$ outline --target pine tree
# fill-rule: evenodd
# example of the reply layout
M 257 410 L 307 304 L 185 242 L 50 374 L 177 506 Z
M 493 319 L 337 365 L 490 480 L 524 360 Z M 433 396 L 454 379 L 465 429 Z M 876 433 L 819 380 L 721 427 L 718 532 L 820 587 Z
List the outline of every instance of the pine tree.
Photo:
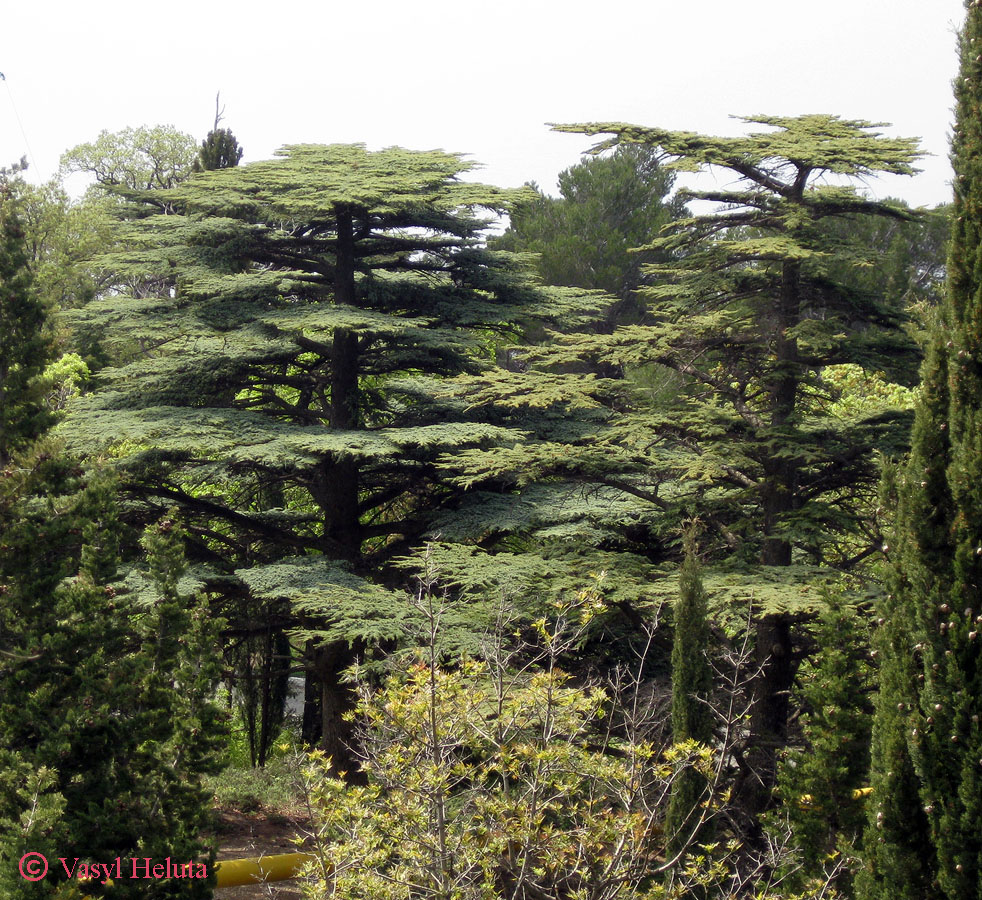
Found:
M 893 759 L 882 753 L 875 761 L 874 788 L 893 787 L 896 794 L 876 795 L 870 833 L 881 823 L 883 843 L 872 853 L 863 896 L 869 900 L 899 895 L 898 886 L 910 896 L 966 900 L 982 895 L 982 659 L 977 638 L 982 618 L 982 275 L 977 263 L 982 245 L 982 55 L 982 5 L 970 0 L 960 40 L 961 67 L 955 83 L 956 115 L 951 156 L 955 172 L 953 222 L 944 301 L 924 369 L 922 397 L 917 408 L 911 453 L 897 480 L 898 506 L 896 532 L 890 543 L 892 595 L 882 614 L 894 639 L 885 643 L 884 667 L 893 677 L 878 705 L 876 731 L 882 746 L 893 748 Z M 914 894 L 903 882 L 911 876 L 905 855 L 914 842 L 924 848 Z M 927 819 L 897 820 L 896 814 L 910 809 L 918 801 Z M 907 650 L 913 661 L 913 673 L 899 654 Z M 912 769 L 919 784 L 919 798 L 913 792 Z
M 243 152 L 231 130 L 226 128 L 217 128 L 216 122 L 216 128 L 211 131 L 202 142 L 198 155 L 194 163 L 193 170 L 197 172 L 228 168 L 239 165 Z
M 690 527 L 685 536 L 685 555 L 679 585 L 679 597 L 675 607 L 672 658 L 672 695 L 671 716 L 673 740 L 677 743 L 693 741 L 710 746 L 713 738 L 713 718 L 711 705 L 712 669 L 708 656 L 710 641 L 707 600 L 699 574 L 694 529 Z M 672 859 L 694 843 L 706 840 L 706 826 L 701 822 L 708 786 L 705 777 L 693 768 L 684 768 L 673 781 L 666 818 L 667 856 Z
M 536 266 L 545 283 L 603 290 L 620 299 L 610 317 L 621 323 L 635 320 L 639 312 L 634 294 L 644 280 L 643 267 L 658 260 L 658 254 L 634 250 L 649 241 L 663 225 L 685 212 L 679 198 L 668 199 L 676 176 L 661 166 L 657 148 L 626 144 L 605 156 L 589 156 L 558 175 L 560 197 L 549 197 L 537 191 L 533 199 L 518 205 L 510 217 L 510 227 L 493 244 L 506 249 L 537 253 Z

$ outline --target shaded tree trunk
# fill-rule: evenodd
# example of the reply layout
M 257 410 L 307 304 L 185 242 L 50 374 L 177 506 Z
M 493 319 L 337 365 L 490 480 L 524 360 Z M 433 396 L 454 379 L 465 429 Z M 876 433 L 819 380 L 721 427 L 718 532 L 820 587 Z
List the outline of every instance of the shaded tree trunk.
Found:
M 335 555 L 339 553 L 349 562 L 356 562 L 360 555 L 361 535 L 358 504 L 359 494 L 359 472 L 357 462 L 350 458 L 335 456 L 324 463 L 321 474 L 321 489 L 319 498 L 325 517 L 325 552 Z M 331 359 L 329 425 L 333 430 L 348 430 L 357 427 L 359 418 L 359 359 L 357 334 L 348 328 L 336 328 L 333 333 Z M 334 302 L 339 306 L 352 306 L 355 300 L 353 218 L 351 212 L 338 212 L 337 247 Z
M 356 651 L 344 642 L 333 642 L 314 650 L 311 668 L 308 672 L 308 684 L 313 676 L 314 691 L 316 691 L 319 710 L 317 725 L 318 734 L 317 739 L 321 748 L 331 759 L 333 773 L 338 776 L 344 775 L 348 780 L 357 780 L 357 759 L 351 748 L 352 725 L 344 720 L 344 715 L 355 707 L 354 693 L 341 681 L 343 673 L 356 659 Z
M 351 728 L 342 716 L 354 707 L 354 694 L 341 681 L 344 670 L 355 661 L 356 651 L 343 642 L 333 642 L 308 652 L 305 695 L 304 732 L 319 743 L 320 747 L 331 759 L 334 772 L 353 774 L 356 762 L 349 747 Z M 324 463 L 320 473 L 318 498 L 324 514 L 325 553 L 355 564 L 360 558 L 362 537 L 359 516 L 359 466 L 353 459 L 336 456 Z M 358 335 L 349 328 L 335 328 L 332 341 L 329 424 L 332 429 L 347 430 L 357 426 L 359 417 L 358 398 L 359 376 Z M 340 306 L 353 304 L 355 299 L 353 218 L 350 211 L 338 211 L 335 289 L 335 303 Z
M 797 663 L 793 654 L 792 620 L 789 614 L 766 615 L 757 623 L 754 662 L 758 673 L 752 686 L 752 702 L 749 740 L 742 774 L 735 789 L 735 798 L 746 818 L 747 839 L 753 844 L 763 835 L 757 818 L 770 806 L 777 777 L 778 755 L 787 742 L 791 695 Z
M 744 811 L 749 816 L 751 837 L 760 837 L 757 817 L 769 807 L 776 782 L 778 755 L 787 742 L 790 697 L 795 675 L 791 622 L 788 614 L 764 615 L 756 627 L 755 661 L 757 672 L 752 689 L 752 703 L 749 746 L 746 761 L 748 767 L 737 793 Z M 776 361 L 773 381 L 769 390 L 772 429 L 777 432 L 793 423 L 802 374 L 796 339 L 787 334 L 800 320 L 800 265 L 793 262 L 785 262 L 773 339 Z M 777 455 L 764 460 L 764 479 L 761 498 L 763 524 L 762 564 L 770 566 L 790 566 L 792 561 L 792 544 L 781 532 L 782 518 L 796 508 L 800 464 L 793 458 Z M 770 440 L 780 440 L 779 434 L 770 434 Z

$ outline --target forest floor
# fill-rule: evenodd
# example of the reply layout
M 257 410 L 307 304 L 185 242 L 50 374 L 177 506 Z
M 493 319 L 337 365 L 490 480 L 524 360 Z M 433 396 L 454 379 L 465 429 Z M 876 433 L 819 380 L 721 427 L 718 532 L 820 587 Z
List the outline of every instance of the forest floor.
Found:
M 308 813 L 290 781 L 289 772 L 250 770 L 230 770 L 219 778 L 221 783 L 217 784 L 213 830 L 218 842 L 218 861 L 302 852 L 305 847 L 296 842 L 306 836 Z M 301 895 L 297 880 L 221 889 L 216 892 L 216 900 L 255 900 L 262 898 L 281 900 L 299 900 Z
M 276 814 L 269 818 L 263 810 L 253 813 L 245 813 L 234 810 L 217 810 L 216 832 L 219 840 L 218 861 L 293 853 L 302 851 L 303 847 L 297 845 L 296 840 L 303 837 L 306 820 Z M 256 898 L 275 898 L 279 900 L 299 900 L 301 894 L 296 880 L 274 883 L 221 889 L 216 894 L 216 900 L 252 900 Z

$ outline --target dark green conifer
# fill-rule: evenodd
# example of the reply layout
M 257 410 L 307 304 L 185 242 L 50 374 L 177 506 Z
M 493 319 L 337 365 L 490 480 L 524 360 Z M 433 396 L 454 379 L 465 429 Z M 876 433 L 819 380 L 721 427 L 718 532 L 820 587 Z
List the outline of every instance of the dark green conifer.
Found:
M 672 658 L 672 695 L 671 716 L 673 740 L 677 743 L 691 740 L 710 746 L 713 736 L 713 717 L 711 704 L 712 668 L 709 658 L 710 636 L 706 595 L 699 574 L 694 528 L 690 528 L 685 534 L 685 554 L 679 585 L 679 595 L 675 607 Z M 706 827 L 702 820 L 708 787 L 705 777 L 691 768 L 684 768 L 673 781 L 666 818 L 667 856 L 674 857 L 695 842 L 706 840 Z
M 862 900 L 924 900 L 932 896 L 932 884 L 936 868 L 935 853 L 930 840 L 928 821 L 920 798 L 920 783 L 911 759 L 908 742 L 919 721 L 916 713 L 918 678 L 921 666 L 913 648 L 916 642 L 908 608 L 891 592 L 878 606 L 878 622 L 882 621 L 874 637 L 874 646 L 880 661 L 872 732 L 870 784 L 872 793 L 867 803 L 868 822 L 863 839 L 863 865 L 856 878 L 856 895 Z
M 896 747 L 901 724 L 905 725 L 906 749 L 919 785 L 919 798 L 928 828 L 913 830 L 917 820 L 888 821 L 914 805 L 913 779 L 895 780 L 909 770 L 898 745 L 895 755 L 902 764 L 885 772 L 902 797 L 879 792 L 889 758 L 877 759 L 871 836 L 883 824 L 882 846 L 870 855 L 863 900 L 897 896 L 938 897 L 947 900 L 976 900 L 982 893 L 982 657 L 978 637 L 982 620 L 982 272 L 979 266 L 982 236 L 982 4 L 968 0 L 966 21 L 960 36 L 960 70 L 955 82 L 956 114 L 951 156 L 955 173 L 952 239 L 949 250 L 946 293 L 924 370 L 922 396 L 917 408 L 910 458 L 897 477 L 898 516 L 888 555 L 892 561 L 891 596 L 882 616 L 895 639 L 886 645 L 884 666 L 904 674 L 907 663 L 894 657 L 906 650 L 914 665 L 913 678 L 901 677 L 894 696 L 881 697 L 876 727 L 882 741 Z M 921 848 L 922 872 L 913 892 L 903 884 L 911 875 L 905 858 L 914 839 Z M 893 708 L 906 713 L 903 719 L 894 715 Z
M 200 610 L 189 610 L 174 593 L 174 561 L 158 564 L 160 553 L 148 548 L 163 599 L 142 607 L 112 584 L 119 564 L 120 528 L 113 485 L 102 478 L 86 479 L 80 467 L 38 434 L 43 420 L 37 417 L 30 429 L 0 432 L 0 773 L 0 885 L 5 897 L 49 896 L 53 881 L 65 877 L 56 863 L 43 884 L 7 877 L 24 851 L 45 852 L 53 864 L 59 857 L 102 860 L 139 855 L 212 861 L 211 849 L 201 835 L 211 800 L 201 788 L 201 774 L 214 767 L 222 727 L 210 699 L 218 680 L 214 627 Z M 41 339 L 47 325 L 43 308 L 17 303 L 30 296 L 30 277 L 24 275 L 14 218 L 4 203 L 4 263 L 5 312 L 29 310 L 15 324 L 26 345 L 47 346 Z M 115 888 L 117 897 L 204 897 L 210 892 L 207 880 L 198 882 L 122 883 Z M 4 383 L 9 409 L 29 410 L 30 380 L 13 378 Z
M 38 386 L 37 377 L 54 357 L 53 343 L 43 302 L 34 290 L 23 233 L 18 214 L 17 183 L 0 172 L 0 466 L 6 464 L 14 452 L 25 448 L 53 423 L 53 417 Z
M 875 261 L 855 230 L 833 225 L 867 217 L 904 222 L 919 216 L 899 202 L 869 200 L 858 181 L 875 172 L 912 174 L 918 154 L 915 140 L 883 137 L 872 123 L 822 114 L 794 117 L 756 116 L 744 121 L 759 128 L 744 136 L 719 137 L 615 123 L 561 126 L 559 130 L 610 135 L 596 151 L 633 143 L 660 149 L 665 167 L 681 171 L 728 170 L 734 179 L 726 188 L 688 192 L 688 197 L 713 203 L 704 214 L 673 220 L 640 249 L 662 253 L 663 263 L 645 268 L 645 319 L 612 332 L 556 335 L 548 345 L 529 349 L 521 378 L 498 377 L 474 392 L 502 406 L 565 412 L 564 431 L 544 429 L 506 456 L 493 448 L 464 457 L 468 483 L 550 481 L 590 483 L 593 508 L 581 501 L 580 532 L 607 548 L 629 551 L 656 565 L 675 559 L 678 548 L 666 538 L 693 509 L 706 524 L 706 550 L 715 563 L 704 576 L 724 583 L 729 597 L 753 603 L 756 653 L 750 735 L 734 794 L 748 821 L 747 837 L 762 838 L 755 819 L 771 805 L 779 748 L 786 742 L 797 656 L 796 627 L 830 573 L 825 565 L 850 566 L 876 552 L 862 532 L 879 475 L 874 449 L 904 444 L 909 418 L 904 410 L 887 406 L 842 419 L 827 414 L 838 393 L 827 371 L 840 363 L 889 374 L 916 360 L 917 346 L 905 331 L 904 300 L 871 290 L 848 274 Z M 544 519 L 556 497 L 530 489 L 530 513 Z M 600 362 L 629 376 L 607 380 L 594 377 Z M 651 578 L 647 596 L 658 589 L 659 579 Z
M 6 508 L 0 560 L 0 743 L 9 757 L 28 771 L 50 773 L 43 798 L 60 804 L 60 815 L 43 826 L 18 834 L 14 825 L 2 838 L 3 850 L 52 850 L 53 855 L 95 860 L 134 856 L 213 861 L 212 849 L 204 835 L 211 802 L 200 776 L 216 769 L 224 729 L 212 698 L 220 673 L 215 628 L 206 610 L 176 595 L 174 552 L 164 559 L 158 544 L 148 544 L 152 578 L 159 580 L 159 595 L 149 606 L 138 604 L 121 587 L 106 583 L 116 575 L 119 529 L 112 486 L 104 482 L 81 483 L 79 471 L 68 461 L 40 453 L 29 474 L 20 469 L 3 479 L 3 488 L 17 488 L 20 495 Z M 126 881 L 117 886 L 115 897 L 205 897 L 208 883 L 147 884 Z M 12 824 L 22 820 L 30 800 L 22 779 L 0 799 L 0 819 Z
M 841 852 L 852 859 L 865 823 L 865 802 L 857 790 L 865 786 L 868 775 L 871 712 L 869 642 L 864 619 L 842 594 L 829 594 L 814 629 L 816 652 L 802 668 L 797 699 L 804 711 L 800 718 L 804 747 L 788 753 L 780 770 L 779 788 L 796 843 L 805 857 L 802 875 L 825 879 L 826 864 L 831 868 Z M 848 885 L 851 873 L 848 866 L 835 879 L 840 890 Z
M 558 175 L 560 197 L 550 197 L 536 190 L 535 197 L 517 206 L 510 218 L 510 227 L 494 242 L 497 247 L 537 253 L 536 266 L 545 283 L 603 290 L 620 299 L 609 315 L 612 323 L 636 321 L 641 312 L 634 294 L 644 281 L 643 267 L 659 260 L 658 254 L 635 250 L 656 235 L 662 226 L 686 211 L 678 196 L 669 200 L 676 176 L 662 166 L 658 149 L 639 145 L 623 145 L 607 156 L 588 156 Z
M 192 169 L 197 172 L 235 167 L 239 164 L 243 151 L 231 130 L 226 128 L 214 128 L 203 141 Z

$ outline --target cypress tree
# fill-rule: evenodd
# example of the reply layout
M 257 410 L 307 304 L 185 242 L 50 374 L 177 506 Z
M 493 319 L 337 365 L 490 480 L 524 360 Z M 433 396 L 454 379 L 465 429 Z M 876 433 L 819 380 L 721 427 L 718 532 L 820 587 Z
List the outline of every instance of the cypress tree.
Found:
M 881 624 L 874 637 L 874 647 L 881 661 L 878 672 L 879 687 L 872 732 L 870 784 L 873 792 L 867 806 L 869 820 L 863 838 L 863 866 L 856 878 L 857 897 L 866 900 L 923 900 L 931 895 L 936 855 L 930 841 L 928 823 L 920 798 L 919 783 L 908 748 L 908 738 L 917 726 L 916 699 L 919 664 L 915 662 L 914 639 L 907 609 L 898 603 L 896 596 L 891 592 L 879 605 L 878 611 Z
M 41 394 L 37 378 L 55 356 L 45 306 L 34 288 L 29 266 L 24 233 L 18 212 L 17 182 L 9 179 L 6 173 L 0 173 L 0 466 L 6 464 L 14 452 L 25 448 L 53 423 L 53 417 Z
M 713 724 L 710 698 L 712 687 L 712 669 L 708 657 L 710 634 L 707 613 L 707 599 L 699 574 L 694 529 L 690 527 L 685 536 L 685 554 L 679 585 L 679 596 L 675 606 L 674 641 L 672 651 L 672 694 L 671 717 L 673 739 L 677 743 L 689 740 L 709 745 L 713 736 Z M 694 842 L 705 839 L 705 827 L 700 824 L 700 804 L 705 798 L 708 786 L 705 777 L 691 768 L 684 768 L 676 777 L 673 783 L 666 818 L 667 854 L 671 859 Z
M 891 595 L 882 612 L 888 637 L 884 644 L 884 692 L 877 710 L 878 755 L 873 783 L 876 793 L 869 830 L 883 839 L 871 854 L 863 886 L 864 900 L 901 896 L 966 900 L 982 896 L 982 661 L 978 636 L 982 619 L 982 266 L 982 4 L 970 0 L 960 40 L 960 71 L 955 83 L 956 111 L 951 157 L 955 173 L 952 241 L 949 250 L 946 291 L 923 372 L 923 395 L 917 408 L 910 458 L 897 476 L 898 513 L 894 535 L 889 541 Z M 920 866 L 912 889 L 909 853 L 920 852 Z M 901 820 L 895 817 L 910 810 L 918 801 L 923 815 Z

